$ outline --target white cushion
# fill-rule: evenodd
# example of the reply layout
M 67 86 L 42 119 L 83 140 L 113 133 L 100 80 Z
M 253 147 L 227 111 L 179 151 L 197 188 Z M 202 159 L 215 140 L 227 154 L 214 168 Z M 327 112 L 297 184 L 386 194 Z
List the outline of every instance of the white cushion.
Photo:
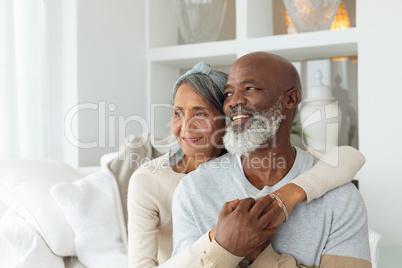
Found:
M 4 215 L 4 216 L 0 222 L 0 267 L 51 267 L 53 268 L 64 267 L 64 263 L 62 258 L 53 254 L 39 235 L 27 221 L 9 209 Z
M 64 217 L 63 213 L 53 199 L 50 193 L 50 188 L 55 184 L 61 182 L 71 182 L 82 177 L 72 168 L 68 165 L 58 161 L 40 161 L 18 160 L 10 160 L 6 161 L 0 161 L 0 199 L 10 207 L 15 208 L 20 216 L 26 219 L 36 230 L 55 254 L 61 256 L 70 256 L 75 254 L 74 247 L 74 235 L 72 230 Z
M 64 212 L 65 217 L 74 231 L 75 235 L 75 246 L 78 258 L 85 265 L 89 267 L 128 267 L 127 246 L 127 238 L 119 193 L 116 181 L 106 171 L 102 170 L 72 183 L 60 183 L 53 186 L 51 190 L 53 196 Z

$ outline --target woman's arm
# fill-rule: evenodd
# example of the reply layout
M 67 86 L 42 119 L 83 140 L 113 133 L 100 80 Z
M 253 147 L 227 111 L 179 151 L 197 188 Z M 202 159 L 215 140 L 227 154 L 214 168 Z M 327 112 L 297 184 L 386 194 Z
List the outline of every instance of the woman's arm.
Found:
M 158 235 L 159 213 L 154 193 L 152 190 L 153 186 L 146 173 L 138 169 L 131 177 L 128 189 L 128 198 L 127 202 L 128 216 L 128 249 L 129 267 L 156 267 L 158 264 L 157 260 L 158 248 Z
M 214 267 L 218 264 L 221 264 L 221 256 L 216 250 L 214 255 L 209 257 L 209 262 L 201 265 L 197 263 L 211 244 L 209 233 L 205 234 L 178 254 L 159 265 L 158 260 L 158 234 L 160 224 L 168 224 L 167 219 L 163 223 L 160 217 L 162 207 L 169 201 L 167 197 L 169 191 L 173 192 L 175 187 L 168 188 L 163 186 L 159 180 L 154 177 L 155 175 L 145 170 L 138 169 L 132 176 L 130 180 L 128 192 L 128 247 L 129 267 L 144 268 L 159 267 L 163 268 L 194 267 Z M 172 218 L 169 218 L 170 223 Z
M 365 162 L 365 158 L 363 154 L 353 147 L 347 146 L 341 146 L 339 147 L 333 147 L 324 154 L 321 154 L 314 151 L 307 151 L 312 155 L 319 160 L 310 170 L 300 175 L 291 182 L 302 188 L 306 193 L 308 199 L 304 200 L 307 203 L 314 199 L 321 197 L 328 191 L 352 181 L 357 172 L 361 169 Z
M 321 154 L 314 151 L 309 151 L 309 153 L 318 159 L 317 163 L 309 170 L 297 177 L 288 184 L 274 192 L 282 201 L 285 205 L 289 214 L 298 203 L 303 202 L 307 203 L 322 196 L 328 191 L 352 181 L 357 172 L 361 169 L 365 162 L 365 158 L 363 154 L 353 147 L 347 146 L 341 146 L 339 147 L 333 147 L 324 154 Z M 285 220 L 285 216 L 283 212 L 280 218 L 276 219 L 270 226 L 273 227 L 278 225 Z

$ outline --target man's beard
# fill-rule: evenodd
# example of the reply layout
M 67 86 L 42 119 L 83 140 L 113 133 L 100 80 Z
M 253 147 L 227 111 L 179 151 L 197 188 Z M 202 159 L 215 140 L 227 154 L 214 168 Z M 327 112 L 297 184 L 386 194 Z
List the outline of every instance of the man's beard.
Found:
M 239 106 L 236 107 L 230 111 L 226 118 L 227 131 L 223 138 L 224 145 L 228 152 L 232 154 L 247 155 L 264 145 L 268 146 L 268 143 L 276 133 L 279 128 L 281 122 L 284 118 L 282 112 L 281 97 L 273 106 L 266 111 L 258 112 L 248 109 L 244 109 Z M 244 126 L 232 126 L 231 114 L 235 112 L 243 112 L 251 115 L 251 117 Z

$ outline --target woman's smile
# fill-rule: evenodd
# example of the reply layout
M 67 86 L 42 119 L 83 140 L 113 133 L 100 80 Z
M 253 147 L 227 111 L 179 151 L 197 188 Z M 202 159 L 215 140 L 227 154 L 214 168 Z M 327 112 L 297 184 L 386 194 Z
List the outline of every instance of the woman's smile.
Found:
M 183 137 L 182 135 L 181 139 L 182 137 L 182 140 L 189 144 L 193 144 L 196 143 L 202 139 L 204 137 Z

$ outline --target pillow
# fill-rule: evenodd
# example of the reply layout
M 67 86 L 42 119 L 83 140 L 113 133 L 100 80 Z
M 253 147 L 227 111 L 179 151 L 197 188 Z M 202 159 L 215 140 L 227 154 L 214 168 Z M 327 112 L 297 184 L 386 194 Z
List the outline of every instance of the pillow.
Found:
M 53 199 L 50 193 L 50 188 L 56 183 L 65 181 L 70 182 L 82 178 L 73 168 L 68 165 L 58 161 L 40 161 L 18 160 L 9 160 L 5 161 L 0 161 L 0 199 L 10 207 L 15 208 L 19 215 L 26 219 L 35 229 L 55 254 L 61 256 L 70 256 L 75 254 L 74 247 L 74 233 L 65 219 L 63 213 Z
M 106 171 L 102 170 L 72 183 L 59 183 L 53 186 L 51 190 L 52 195 L 63 211 L 66 219 L 72 228 L 75 234 L 75 246 L 78 258 L 85 265 L 89 267 L 128 267 L 127 246 L 127 236 L 118 188 L 115 180 Z
M 10 208 L 4 215 L 4 216 L 0 222 L 0 263 L 2 267 L 49 267 L 60 268 L 64 267 L 64 263 L 61 257 L 54 255 L 40 236 L 27 221 L 18 215 Z
M 174 136 L 170 135 L 163 139 L 159 138 L 153 137 L 144 133 L 142 136 L 138 136 L 130 135 L 120 147 L 118 154 L 112 155 L 114 154 L 106 155 L 101 158 L 101 166 L 104 167 L 105 165 L 117 182 L 119 189 L 126 226 L 128 221 L 127 208 L 128 185 L 131 176 L 137 168 L 148 160 L 151 160 L 160 156 L 168 152 L 171 146 L 176 143 Z

